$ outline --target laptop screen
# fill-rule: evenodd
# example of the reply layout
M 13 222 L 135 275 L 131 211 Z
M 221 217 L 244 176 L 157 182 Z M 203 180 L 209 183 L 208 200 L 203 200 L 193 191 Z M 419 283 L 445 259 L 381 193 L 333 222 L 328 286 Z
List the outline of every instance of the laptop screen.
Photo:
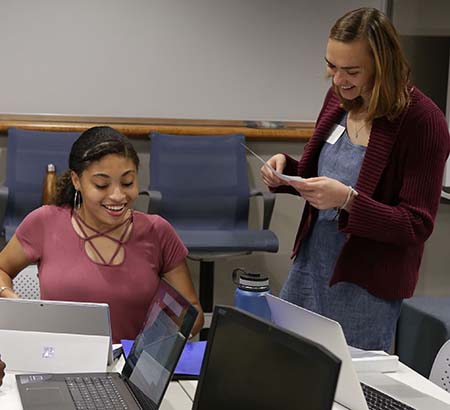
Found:
M 340 360 L 317 344 L 237 309 L 232 307 L 216 306 L 208 338 L 207 348 L 202 366 L 201 374 L 194 401 L 193 410 L 266 409 L 301 410 L 331 410 L 340 366 Z
M 151 408 L 160 404 L 185 343 L 189 336 L 198 313 L 196 309 L 165 281 L 161 279 L 159 287 L 150 305 L 144 325 L 135 341 L 125 364 L 122 374 L 126 379 L 143 408 Z
M 111 334 L 109 310 L 109 305 L 102 303 L 96 303 L 0 298 L 0 351 L 10 371 L 25 372 L 47 372 L 51 373 L 74 372 L 105 372 L 107 367 L 107 361 L 112 364 Z M 82 357 L 86 360 L 73 360 L 73 357 Z

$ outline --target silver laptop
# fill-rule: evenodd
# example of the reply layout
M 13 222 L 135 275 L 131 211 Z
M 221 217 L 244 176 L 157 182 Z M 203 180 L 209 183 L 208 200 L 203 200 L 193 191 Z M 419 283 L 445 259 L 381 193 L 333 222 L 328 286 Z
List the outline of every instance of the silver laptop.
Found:
M 77 373 L 55 374 L 28 374 L 16 375 L 17 385 L 24 410 L 125 409 L 158 410 L 186 341 L 190 334 L 198 313 L 196 309 L 180 294 L 165 281 L 161 279 L 157 292 L 152 300 L 142 329 L 134 342 L 121 373 Z M 84 358 L 72 358 L 84 362 Z
M 108 304 L 0 298 L 0 348 L 2 356 L 8 364 L 8 368 L 13 371 L 40 372 L 87 371 L 91 372 L 106 371 L 107 364 L 112 362 L 111 330 Z M 73 358 L 80 357 L 85 358 L 86 364 Z
M 449 405 L 381 373 L 362 373 L 358 376 L 353 366 L 352 361 L 342 328 L 338 322 L 332 320 L 271 295 L 265 295 L 270 309 L 272 319 L 274 323 L 322 345 L 342 360 L 342 364 L 335 396 L 335 401 L 348 409 L 355 410 L 389 409 L 391 407 L 377 407 L 371 402 L 370 395 L 380 395 L 377 391 L 373 391 L 371 387 L 384 393 L 386 402 L 392 399 L 402 402 L 392 409 L 441 410 L 450 410 Z M 408 405 L 405 407 L 399 407 L 402 403 Z

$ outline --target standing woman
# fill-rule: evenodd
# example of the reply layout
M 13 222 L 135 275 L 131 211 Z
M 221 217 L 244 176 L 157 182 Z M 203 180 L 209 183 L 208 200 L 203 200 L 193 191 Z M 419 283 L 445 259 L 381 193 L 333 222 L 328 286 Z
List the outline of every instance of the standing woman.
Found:
M 59 179 L 57 204 L 39 208 L 30 213 L 19 226 L 15 234 L 0 254 L 0 297 L 17 297 L 12 288 L 12 279 L 26 266 L 32 263 L 38 263 L 41 299 L 108 303 L 110 308 L 113 339 L 113 343 L 119 343 L 121 339 L 135 339 L 145 319 L 148 308 L 161 278 L 165 278 L 197 308 L 199 314 L 193 330 L 193 335 L 199 331 L 203 323 L 202 309 L 194 289 L 186 261 L 187 250 L 171 225 L 160 216 L 141 213 L 132 209 L 133 201 L 138 197 L 138 156 L 129 140 L 111 127 L 93 127 L 82 134 L 72 146 L 69 161 L 69 170 Z
M 361 8 L 343 15 L 331 28 L 325 58 L 332 85 L 326 96 L 312 137 L 299 161 L 279 153 L 267 162 L 280 173 L 303 176 L 303 181 L 283 182 L 264 165 L 261 169 L 264 182 L 274 191 L 300 194 L 306 201 L 293 252 L 295 259 L 281 293 L 282 298 L 340 322 L 349 345 L 365 349 L 390 350 L 402 300 L 412 296 L 416 285 L 425 242 L 432 232 L 440 198 L 444 166 L 450 150 L 450 137 L 444 115 L 432 101 L 409 82 L 409 67 L 401 49 L 397 32 L 387 17 L 377 9 Z

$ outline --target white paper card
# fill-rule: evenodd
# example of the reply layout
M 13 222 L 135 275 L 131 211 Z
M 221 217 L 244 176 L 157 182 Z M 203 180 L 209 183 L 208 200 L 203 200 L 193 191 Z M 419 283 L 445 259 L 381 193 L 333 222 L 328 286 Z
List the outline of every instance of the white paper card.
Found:
M 246 145 L 242 144 L 245 148 L 261 162 L 267 167 L 279 178 L 285 181 L 302 181 L 305 179 L 299 176 L 292 176 L 283 174 L 277 171 L 271 166 L 261 157 L 248 147 Z

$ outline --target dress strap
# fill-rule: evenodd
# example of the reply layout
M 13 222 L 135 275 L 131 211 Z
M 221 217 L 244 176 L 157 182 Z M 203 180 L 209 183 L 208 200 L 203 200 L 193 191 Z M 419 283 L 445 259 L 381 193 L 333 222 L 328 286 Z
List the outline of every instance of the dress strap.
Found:
M 125 220 L 118 225 L 107 230 L 103 232 L 101 232 L 95 228 L 86 223 L 81 217 L 78 212 L 74 210 L 73 214 L 76 222 L 79 228 L 83 235 L 82 239 L 86 242 L 88 242 L 94 251 L 101 260 L 104 265 L 108 266 L 112 266 L 113 261 L 124 244 L 124 239 L 129 229 L 129 227 L 133 221 L 133 216 L 132 209 L 130 216 Z M 116 249 L 108 263 L 95 245 L 93 240 L 100 237 L 105 237 L 118 244 L 117 245 Z M 126 225 L 124 230 L 121 235 L 119 239 L 115 238 L 109 234 L 114 231 L 123 226 Z M 95 233 L 89 236 L 85 229 L 85 227 L 89 229 Z

